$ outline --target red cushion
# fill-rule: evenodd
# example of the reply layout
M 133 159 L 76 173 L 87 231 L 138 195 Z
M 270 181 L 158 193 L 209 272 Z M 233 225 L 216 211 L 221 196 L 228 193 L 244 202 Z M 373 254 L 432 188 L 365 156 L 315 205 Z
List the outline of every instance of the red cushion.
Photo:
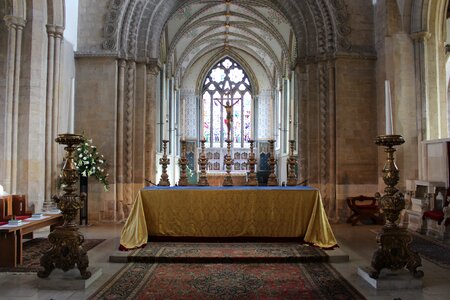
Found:
M 22 220 L 27 219 L 31 217 L 30 215 L 23 215 L 19 216 L 16 216 L 15 219 L 18 220 Z
M 8 224 L 8 222 L 0 222 L 0 226 L 3 225 Z
M 443 221 L 444 217 L 444 213 L 441 211 L 435 210 L 431 210 L 433 211 L 428 211 L 423 214 L 423 218 L 429 218 L 438 221 L 439 223 Z

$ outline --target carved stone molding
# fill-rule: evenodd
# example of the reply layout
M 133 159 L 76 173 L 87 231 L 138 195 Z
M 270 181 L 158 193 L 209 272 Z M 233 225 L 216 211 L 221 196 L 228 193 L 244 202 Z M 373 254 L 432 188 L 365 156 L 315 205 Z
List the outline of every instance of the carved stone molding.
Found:
M 123 0 L 111 0 L 109 6 L 108 10 L 105 17 L 105 25 L 103 29 L 105 39 L 102 45 L 104 50 L 117 50 L 117 31 L 120 18 L 122 11 L 122 6 L 127 1 Z

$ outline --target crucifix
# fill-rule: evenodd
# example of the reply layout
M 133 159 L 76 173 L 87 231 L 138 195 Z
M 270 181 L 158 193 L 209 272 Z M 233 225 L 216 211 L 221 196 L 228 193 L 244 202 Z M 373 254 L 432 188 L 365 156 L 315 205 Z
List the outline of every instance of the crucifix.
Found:
M 218 103 L 225 108 L 226 112 L 226 117 L 224 121 L 227 127 L 227 139 L 229 140 L 230 138 L 231 130 L 233 119 L 233 106 L 238 103 L 241 99 L 242 98 L 230 98 L 230 94 L 228 90 L 226 93 L 225 91 L 226 98 L 226 102 L 225 104 L 223 103 L 225 99 L 223 97 L 219 98 L 215 98 L 212 100 L 216 101 L 216 105 Z

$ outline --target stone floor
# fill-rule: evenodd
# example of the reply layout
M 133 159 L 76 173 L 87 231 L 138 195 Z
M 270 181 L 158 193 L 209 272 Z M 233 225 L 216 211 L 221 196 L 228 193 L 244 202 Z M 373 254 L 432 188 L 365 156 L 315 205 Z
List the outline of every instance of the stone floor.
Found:
M 425 273 L 423 281 L 423 289 L 415 290 L 403 290 L 397 291 L 389 290 L 377 291 L 357 275 L 357 267 L 370 265 L 372 255 L 376 248 L 375 234 L 372 232 L 381 226 L 371 225 L 361 225 L 351 226 L 347 224 L 336 224 L 333 228 L 341 249 L 350 256 L 349 262 L 333 263 L 334 267 L 364 295 L 369 299 L 406 299 L 410 300 L 421 299 L 450 299 L 450 269 L 445 269 L 425 260 L 422 261 L 423 265 L 422 269 Z M 12 273 L 0 273 L 0 299 L 85 299 L 96 290 L 121 268 L 122 264 L 109 262 L 109 255 L 118 248 L 121 224 L 95 224 L 91 226 L 80 228 L 86 238 L 103 238 L 108 239 L 89 252 L 90 266 L 102 268 L 102 276 L 84 291 L 62 290 L 43 290 L 37 288 L 37 278 L 36 274 Z M 43 231 L 38 234 L 46 236 L 48 232 Z

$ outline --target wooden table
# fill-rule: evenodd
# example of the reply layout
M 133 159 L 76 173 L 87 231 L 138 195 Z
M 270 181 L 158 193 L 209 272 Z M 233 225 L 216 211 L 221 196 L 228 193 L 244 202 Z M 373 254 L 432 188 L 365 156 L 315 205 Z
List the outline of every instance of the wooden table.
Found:
M 23 236 L 43 227 L 50 226 L 51 230 L 55 226 L 63 224 L 63 216 L 60 214 L 50 214 L 45 216 L 45 218 L 37 219 L 25 219 L 23 225 L 15 226 L 4 225 L 0 226 L 0 247 L 1 251 L 0 260 L 0 266 L 5 267 L 15 267 L 23 263 L 22 250 L 22 244 Z

